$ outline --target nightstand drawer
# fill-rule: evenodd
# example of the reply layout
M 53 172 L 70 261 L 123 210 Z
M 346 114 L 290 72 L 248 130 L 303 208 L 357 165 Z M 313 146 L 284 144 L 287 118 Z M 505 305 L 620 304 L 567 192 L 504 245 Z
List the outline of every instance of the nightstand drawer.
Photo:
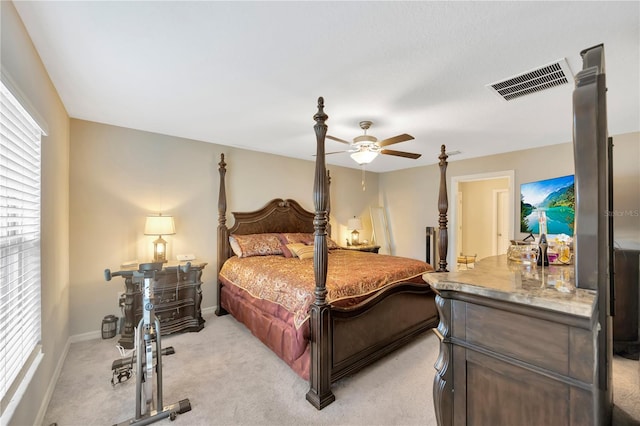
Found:
M 191 331 L 200 331 L 204 326 L 204 320 L 201 315 L 202 285 L 201 276 L 206 263 L 192 262 L 191 268 L 186 273 L 179 269 L 181 264 L 172 263 L 166 264 L 162 271 L 156 273 L 153 290 L 155 309 L 155 314 L 160 323 L 161 334 L 166 335 L 178 332 Z M 124 310 L 125 321 L 119 342 L 124 348 L 133 348 L 134 328 L 138 325 L 143 313 L 141 285 L 133 279 L 133 269 L 130 275 L 124 275 L 126 287 Z

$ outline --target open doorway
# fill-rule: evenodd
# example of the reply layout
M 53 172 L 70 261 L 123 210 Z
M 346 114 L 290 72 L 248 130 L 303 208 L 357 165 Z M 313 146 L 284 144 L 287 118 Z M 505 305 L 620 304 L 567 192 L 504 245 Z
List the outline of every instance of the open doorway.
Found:
M 450 239 L 452 245 L 449 255 L 448 263 L 453 271 L 458 269 L 456 260 L 461 256 L 472 256 L 478 260 L 493 255 L 506 253 L 509 243 L 513 239 L 514 231 L 515 205 L 514 196 L 514 171 L 507 171 L 452 177 L 451 201 L 452 211 L 450 215 L 451 221 L 449 228 L 451 232 Z

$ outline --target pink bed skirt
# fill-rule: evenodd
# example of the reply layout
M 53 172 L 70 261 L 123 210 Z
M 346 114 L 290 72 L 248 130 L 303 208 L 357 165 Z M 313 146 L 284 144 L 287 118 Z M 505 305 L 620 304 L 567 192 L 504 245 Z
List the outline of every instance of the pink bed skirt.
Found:
M 244 290 L 232 285 L 223 285 L 221 291 L 221 306 L 247 327 L 250 331 L 286 363 L 301 377 L 305 380 L 309 379 L 310 356 L 309 349 L 309 319 L 297 329 L 294 325 L 293 315 L 281 306 L 269 301 L 255 298 Z

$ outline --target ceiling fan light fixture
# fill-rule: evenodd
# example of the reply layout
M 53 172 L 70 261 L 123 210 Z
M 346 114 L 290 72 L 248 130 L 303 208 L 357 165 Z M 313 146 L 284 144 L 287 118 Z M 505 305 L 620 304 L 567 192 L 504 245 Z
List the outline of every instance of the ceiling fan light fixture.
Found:
M 356 144 L 364 143 L 367 144 L 374 144 L 377 142 L 377 138 L 373 136 L 365 134 L 355 137 L 353 140 L 355 145 Z
M 366 150 L 361 150 L 356 152 L 355 152 L 350 155 L 352 159 L 361 165 L 370 163 L 372 161 L 378 156 L 378 152 L 374 151 Z

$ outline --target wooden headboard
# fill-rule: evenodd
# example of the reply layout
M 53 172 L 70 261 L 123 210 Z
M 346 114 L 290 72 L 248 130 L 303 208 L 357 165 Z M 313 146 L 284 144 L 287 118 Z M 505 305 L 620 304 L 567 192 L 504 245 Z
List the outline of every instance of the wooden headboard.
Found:
M 283 233 L 281 232 L 297 232 L 314 233 L 314 228 L 313 221 L 314 213 L 307 211 L 301 207 L 299 203 L 294 200 L 288 199 L 273 199 L 260 209 L 252 212 L 232 212 L 235 220 L 233 227 L 228 230 L 230 234 Z
M 313 234 L 315 230 L 314 223 L 314 212 L 305 210 L 297 201 L 290 199 L 273 199 L 260 209 L 249 212 L 232 212 L 234 223 L 230 229 L 226 227 L 226 186 L 225 182 L 226 166 L 223 153 L 219 162 L 220 184 L 220 190 L 218 202 L 218 273 L 226 260 L 233 255 L 229 241 L 229 235 L 234 234 L 242 235 L 262 233 L 308 233 Z M 330 185 L 330 177 L 327 172 L 327 184 Z M 329 224 L 327 230 L 330 235 Z
M 226 260 L 233 255 L 229 241 L 229 235 L 234 234 L 242 235 L 264 233 L 314 233 L 314 213 L 306 210 L 297 202 L 291 199 L 273 199 L 259 210 L 248 212 L 232 212 L 234 219 L 234 224 L 230 229 L 225 226 L 226 219 L 219 224 L 218 229 L 218 273 Z M 226 216 L 226 199 L 219 207 L 219 214 Z M 221 163 L 221 176 L 224 167 Z M 224 159 L 220 162 L 224 164 Z

